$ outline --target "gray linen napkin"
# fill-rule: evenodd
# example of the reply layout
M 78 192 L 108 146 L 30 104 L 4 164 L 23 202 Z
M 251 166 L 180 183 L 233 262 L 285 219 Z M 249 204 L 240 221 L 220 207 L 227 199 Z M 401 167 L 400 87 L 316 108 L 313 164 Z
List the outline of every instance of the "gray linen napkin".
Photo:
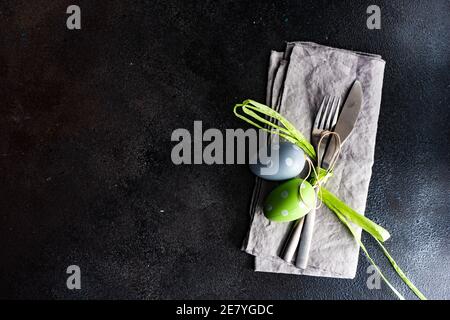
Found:
M 363 105 L 354 130 L 343 147 L 332 178 L 327 182 L 326 187 L 358 212 L 364 214 L 367 195 L 373 162 L 378 118 L 380 106 L 385 61 L 379 56 L 329 47 L 307 42 L 288 43 L 285 53 L 272 51 L 270 59 L 266 103 L 278 111 L 290 121 L 309 139 L 312 125 L 316 112 L 324 95 L 340 95 L 344 98 L 356 78 L 361 82 L 363 90 Z M 272 222 L 265 218 L 262 207 L 263 200 L 276 184 L 257 178 L 255 185 L 250 209 L 251 225 L 242 247 L 244 251 L 255 256 L 255 271 L 270 272 L 341 278 L 354 278 L 358 262 L 359 246 L 348 231 L 331 211 L 324 205 L 317 210 L 315 226 L 308 265 L 305 270 L 299 269 L 278 257 L 285 239 L 291 227 L 290 223 L 282 223 Z M 361 231 L 358 227 L 359 236 Z

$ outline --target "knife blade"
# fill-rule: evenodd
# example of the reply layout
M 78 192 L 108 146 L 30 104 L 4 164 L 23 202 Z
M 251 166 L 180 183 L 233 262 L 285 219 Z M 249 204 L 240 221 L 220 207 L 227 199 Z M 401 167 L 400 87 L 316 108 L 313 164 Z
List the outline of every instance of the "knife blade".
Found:
M 340 141 L 342 146 L 352 131 L 354 127 L 360 111 L 362 104 L 362 90 L 361 83 L 356 79 L 351 89 L 343 106 L 337 122 L 335 127 L 333 131 L 339 135 Z M 325 169 L 328 169 L 332 161 L 335 154 L 336 148 L 336 137 L 332 136 L 329 142 L 324 155 L 321 166 Z

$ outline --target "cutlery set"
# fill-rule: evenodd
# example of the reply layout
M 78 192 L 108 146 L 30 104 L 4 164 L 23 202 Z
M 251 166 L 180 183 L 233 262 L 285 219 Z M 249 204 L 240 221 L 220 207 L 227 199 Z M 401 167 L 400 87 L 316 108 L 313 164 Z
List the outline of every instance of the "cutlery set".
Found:
M 374 149 L 385 62 L 379 55 L 364 53 L 329 47 L 307 42 L 288 42 L 285 52 L 272 52 L 270 61 L 266 105 L 249 99 L 235 105 L 233 112 L 237 117 L 253 126 L 284 138 L 276 146 L 272 139 L 268 147 L 275 152 L 273 157 L 262 159 L 250 170 L 261 179 L 281 182 L 267 194 L 268 183 L 255 185 L 251 210 L 252 217 L 251 226 L 243 245 L 244 251 L 255 256 L 255 271 L 350 279 L 355 278 L 360 248 L 378 272 L 383 280 L 399 299 L 406 299 L 385 277 L 360 238 L 360 230 L 373 237 L 401 280 L 421 299 L 427 299 L 399 267 L 383 244 L 391 237 L 388 231 L 362 214 L 365 206 L 373 161 Z M 348 77 L 350 67 L 355 80 L 350 83 L 333 83 L 332 87 L 328 85 L 330 69 L 335 77 Z M 324 96 L 315 96 L 315 104 L 310 103 L 308 92 L 321 92 Z M 351 152 L 352 160 L 345 163 L 340 152 Z M 362 87 L 371 91 L 364 98 L 364 112 L 361 112 L 363 100 Z M 301 132 L 301 128 L 311 128 L 310 140 Z M 278 112 L 282 108 L 290 119 L 296 119 L 294 124 Z M 354 136 L 350 143 L 348 138 L 353 131 Z M 309 166 L 307 172 L 304 167 Z
M 328 96 L 323 98 L 321 105 L 316 115 L 312 131 L 311 138 L 313 146 L 317 149 L 317 166 L 327 170 L 332 166 L 338 153 L 336 148 L 343 145 L 355 125 L 362 103 L 362 90 L 360 82 L 356 80 L 353 85 L 346 99 L 341 111 L 340 110 L 341 98 L 336 96 Z M 316 211 L 315 203 L 307 215 L 295 221 L 282 251 L 281 255 L 282 259 L 289 263 L 292 263 L 296 251 L 298 253 L 294 263 L 296 267 L 304 270 L 307 266 L 310 248 L 314 230 Z M 339 142 L 333 140 L 339 138 Z

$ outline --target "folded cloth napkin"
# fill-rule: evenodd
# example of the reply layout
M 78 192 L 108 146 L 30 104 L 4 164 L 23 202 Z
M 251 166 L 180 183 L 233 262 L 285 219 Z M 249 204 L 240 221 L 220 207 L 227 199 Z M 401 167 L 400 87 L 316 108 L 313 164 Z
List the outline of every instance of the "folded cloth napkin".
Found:
M 308 42 L 288 42 L 285 53 L 272 51 L 270 58 L 266 103 L 287 118 L 309 140 L 315 115 L 324 96 L 333 95 L 345 97 L 354 81 L 360 80 L 363 91 L 363 104 L 354 129 L 342 149 L 332 177 L 326 183 L 326 188 L 340 198 L 359 213 L 364 214 L 373 161 L 385 63 L 380 56 L 329 47 Z M 359 246 L 347 229 L 324 204 L 317 210 L 315 226 L 307 269 L 301 270 L 278 257 L 292 224 L 269 221 L 264 215 L 262 204 L 266 196 L 276 184 L 256 178 L 250 209 L 251 225 L 242 247 L 244 251 L 255 256 L 255 271 L 270 272 L 341 278 L 355 278 L 359 252 Z M 358 236 L 362 232 L 358 227 Z

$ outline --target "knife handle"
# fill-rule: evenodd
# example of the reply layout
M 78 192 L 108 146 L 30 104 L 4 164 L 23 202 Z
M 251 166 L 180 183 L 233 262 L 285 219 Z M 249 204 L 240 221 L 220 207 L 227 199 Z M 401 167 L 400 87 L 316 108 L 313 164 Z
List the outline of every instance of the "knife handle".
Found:
M 299 242 L 303 227 L 304 222 L 304 218 L 299 218 L 301 219 L 296 220 L 286 241 L 281 256 L 283 260 L 289 263 L 292 263 L 293 258 Z
M 335 160 L 337 149 L 337 143 L 338 143 L 337 139 L 333 134 L 329 139 L 327 148 L 325 153 L 322 159 L 321 167 L 327 170 L 330 166 Z M 342 142 L 341 140 L 341 148 L 342 146 L 343 140 Z
M 300 242 L 295 263 L 295 266 L 301 269 L 306 269 L 308 263 L 311 244 L 313 235 L 315 220 L 316 213 L 316 209 L 314 207 L 305 217 L 306 221 L 305 221 L 301 239 Z

